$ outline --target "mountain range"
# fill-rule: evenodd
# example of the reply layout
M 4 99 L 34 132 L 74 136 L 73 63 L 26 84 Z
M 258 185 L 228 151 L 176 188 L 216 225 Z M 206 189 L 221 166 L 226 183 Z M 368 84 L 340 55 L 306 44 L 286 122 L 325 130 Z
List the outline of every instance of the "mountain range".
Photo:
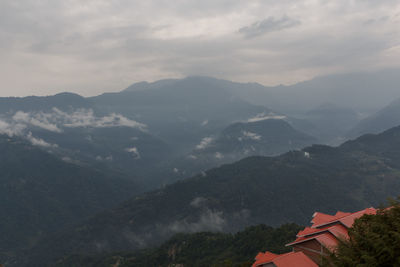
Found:
M 41 244 L 31 251 L 30 262 L 50 262 L 70 253 L 92 254 L 126 250 L 133 250 L 158 244 L 178 232 L 218 231 L 230 232 L 240 230 L 247 226 L 262 223 L 270 225 L 278 225 L 290 222 L 305 224 L 315 210 L 327 213 L 331 213 L 337 210 L 352 211 L 371 206 L 377 206 L 390 196 L 396 196 L 400 189 L 400 126 L 378 135 L 366 135 L 335 148 L 321 145 L 315 145 L 299 151 L 294 151 L 275 157 L 250 157 L 235 163 L 216 168 L 191 178 L 169 185 L 164 188 L 135 197 L 125 202 L 118 207 L 101 213 L 63 232 L 43 240 Z M 51 249 L 57 245 L 57 250 Z
M 135 253 L 139 249 L 157 245 L 179 232 L 193 233 L 201 231 L 222 232 L 236 232 L 248 226 L 263 223 L 274 226 L 290 222 L 305 224 L 313 211 L 332 212 L 340 209 L 350 211 L 378 204 L 389 196 L 395 196 L 400 188 L 398 174 L 400 170 L 399 129 L 400 100 L 395 100 L 385 108 L 386 100 L 396 98 L 396 69 L 370 74 L 350 74 L 319 78 L 292 86 L 269 88 L 255 83 L 237 83 L 206 77 L 194 77 L 137 83 L 120 92 L 85 98 L 75 94 L 67 93 L 44 97 L 0 98 L 0 148 L 2 152 L 0 164 L 1 198 L 0 260 L 11 266 L 44 266 L 71 254 L 95 255 L 125 250 Z M 384 93 L 378 96 L 376 89 L 379 84 Z
M 321 76 L 302 82 L 291 85 L 283 85 L 266 87 L 254 83 L 245 90 L 236 90 L 237 94 L 251 103 L 265 105 L 276 111 L 290 115 L 303 113 L 325 103 L 331 103 L 337 106 L 351 108 L 362 113 L 372 113 L 387 105 L 392 101 L 400 97 L 399 89 L 400 79 L 400 68 L 395 68 L 376 71 L 347 73 Z
M 368 133 L 378 133 L 395 126 L 400 124 L 400 98 L 398 98 L 390 103 L 390 104 L 381 109 L 377 112 L 373 114 L 362 120 L 358 123 L 348 132 L 348 136 L 353 138 L 360 135 Z
M 279 155 L 288 151 L 297 150 L 317 142 L 316 139 L 295 129 L 286 121 L 284 116 L 270 116 L 265 114 L 261 114 L 245 122 L 237 122 L 230 125 L 224 129 L 217 135 L 204 137 L 194 149 L 191 153 L 182 158 L 177 159 L 173 163 L 169 163 L 169 166 L 174 166 L 173 172 L 182 177 L 194 175 L 220 165 L 237 161 L 245 157 L 258 155 L 267 156 Z

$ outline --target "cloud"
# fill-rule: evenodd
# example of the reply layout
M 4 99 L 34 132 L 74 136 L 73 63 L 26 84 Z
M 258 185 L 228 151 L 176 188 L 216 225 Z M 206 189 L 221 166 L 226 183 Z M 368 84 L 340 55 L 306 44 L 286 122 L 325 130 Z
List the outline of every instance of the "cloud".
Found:
M 202 150 L 209 146 L 212 142 L 214 139 L 211 137 L 206 137 L 201 140 L 200 145 L 199 143 L 196 147 L 197 150 Z
M 193 199 L 190 203 L 191 206 L 197 208 L 201 207 L 207 200 L 206 198 L 202 197 L 197 197 Z
M 271 119 L 286 119 L 287 117 L 283 115 L 279 115 L 272 113 L 268 113 L 264 112 L 256 115 L 256 116 L 251 118 L 246 121 L 249 122 L 256 122 Z
M 189 159 L 196 160 L 197 158 L 197 156 L 190 154 L 188 157 Z
M 142 131 L 146 131 L 147 125 L 131 120 L 119 114 L 113 113 L 103 117 L 96 117 L 92 109 L 78 109 L 70 113 L 64 112 L 56 108 L 53 108 L 53 112 L 28 112 L 18 111 L 9 119 L 11 124 L 25 125 L 25 127 L 32 126 L 38 127 L 42 129 L 54 132 L 61 133 L 63 127 L 71 128 L 82 127 L 104 128 L 109 127 L 125 127 L 136 128 Z
M 113 161 L 113 156 L 111 155 L 103 157 L 104 156 L 99 155 L 97 157 L 96 155 L 96 160 L 99 161 Z
M 280 18 L 278 18 L 270 17 L 266 19 L 259 21 L 255 22 L 249 26 L 244 27 L 239 29 L 239 32 L 245 36 L 245 37 L 250 38 L 254 37 L 268 33 L 294 27 L 301 24 L 300 21 L 290 18 L 288 16 L 284 16 Z
M 215 158 L 218 159 L 223 159 L 224 157 L 224 155 L 222 153 L 218 152 L 215 153 Z
M 97 128 L 116 127 L 123 126 L 127 127 L 136 128 L 142 131 L 145 131 L 147 127 L 146 125 L 133 120 L 131 120 L 119 114 L 113 113 L 103 117 L 96 117 L 92 109 L 79 109 L 71 113 L 67 113 L 60 110 L 56 108 L 53 108 L 54 113 L 50 115 L 56 121 L 60 121 L 63 126 L 72 128 L 81 127 L 92 127 Z
M 262 137 L 259 135 L 258 134 L 247 131 L 243 131 L 242 133 L 244 138 L 247 139 L 249 139 L 257 141 L 261 140 Z
M 20 119 L 16 124 L 15 122 L 11 123 L 1 120 L 0 121 L 0 134 L 5 134 L 9 136 L 10 137 L 17 136 L 21 136 L 26 138 L 32 145 L 37 146 L 48 148 L 55 148 L 59 146 L 56 144 L 51 144 L 47 142 L 42 139 L 33 137 L 32 132 L 28 132 L 25 136 L 24 131 L 27 127 L 26 125 L 20 123 Z M 19 113 L 18 117 L 25 117 L 25 115 Z
M 18 136 L 22 134 L 24 129 L 26 128 L 26 125 L 15 123 L 11 124 L 7 122 L 0 119 L 0 134 L 5 134 L 9 136 L 9 137 L 16 136 L 14 135 Z
M 49 114 L 43 113 L 42 112 L 38 113 L 28 113 L 21 111 L 19 111 L 15 113 L 15 114 L 12 118 L 12 120 L 18 123 L 23 123 L 28 124 L 50 131 L 59 133 L 63 131 L 57 127 L 58 126 L 52 123 L 48 121 L 53 117 Z
M 37 146 L 48 148 L 56 148 L 59 146 L 56 144 L 51 144 L 47 142 L 42 139 L 33 137 L 31 132 L 30 131 L 26 137 L 31 143 L 32 145 Z
M 132 154 L 135 159 L 140 159 L 141 157 L 139 152 L 137 148 L 135 147 L 131 147 L 133 148 L 129 148 L 125 149 L 127 152 Z
M 102 128 L 109 127 L 129 127 L 138 129 L 142 131 L 146 131 L 147 127 L 146 125 L 129 119 L 119 114 L 112 113 L 112 114 L 102 117 L 96 117 L 92 109 L 79 109 L 71 113 L 67 113 L 59 110 L 57 108 L 53 108 L 53 112 L 28 112 L 18 111 L 10 117 L 4 117 L 0 119 L 0 134 L 5 134 L 9 136 L 20 136 L 26 139 L 34 145 L 48 148 L 52 147 L 54 148 L 59 146 L 56 144 L 51 144 L 42 139 L 34 137 L 29 130 L 33 127 L 37 127 L 49 131 L 59 133 L 63 132 L 63 128 L 86 127 Z M 128 152 L 134 154 L 135 159 L 140 159 L 139 151 L 134 147 L 127 150 Z M 107 157 L 103 160 L 112 160 L 112 157 Z M 88 139 L 90 142 L 90 135 Z
M 205 231 L 222 231 L 225 225 L 226 225 L 226 221 L 223 216 L 223 211 L 215 211 L 207 209 L 201 213 L 200 217 L 197 221 L 191 222 L 185 219 L 184 220 L 176 221 L 172 223 L 168 226 L 168 230 L 174 232 L 174 233 L 187 232 L 191 233 Z
M 172 2 L 163 0 L 148 1 L 96 0 L 83 3 L 80 1 L 23 0 L 19 1 L 0 1 L 0 70 L 2 74 L 2 95 L 47 95 L 62 91 L 72 91 L 85 95 L 94 95 L 106 91 L 118 91 L 137 81 L 146 80 L 153 81 L 158 79 L 191 75 L 208 75 L 239 81 L 256 81 L 267 85 L 292 83 L 308 79 L 318 75 L 350 71 L 372 70 L 399 66 L 400 51 L 398 26 L 400 22 L 400 2 L 395 0 L 379 1 L 343 0 L 331 1 L 285 0 L 279 1 L 261 0 L 247 1 L 231 0 L 211 1 L 181 0 Z M 252 36 L 258 38 L 242 38 Z

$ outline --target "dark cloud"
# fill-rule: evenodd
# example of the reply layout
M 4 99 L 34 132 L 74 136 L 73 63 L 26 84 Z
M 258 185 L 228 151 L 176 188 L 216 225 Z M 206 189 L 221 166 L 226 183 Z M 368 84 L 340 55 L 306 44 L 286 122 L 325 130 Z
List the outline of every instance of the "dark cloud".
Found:
M 299 25 L 302 23 L 298 20 L 293 19 L 286 16 L 282 16 L 284 17 L 278 18 L 270 17 L 266 19 L 259 21 L 255 22 L 249 26 L 244 27 L 239 29 L 239 32 L 243 34 L 244 36 L 249 38 L 254 37 L 265 34 L 270 32 L 279 31 L 285 29 L 294 27 Z

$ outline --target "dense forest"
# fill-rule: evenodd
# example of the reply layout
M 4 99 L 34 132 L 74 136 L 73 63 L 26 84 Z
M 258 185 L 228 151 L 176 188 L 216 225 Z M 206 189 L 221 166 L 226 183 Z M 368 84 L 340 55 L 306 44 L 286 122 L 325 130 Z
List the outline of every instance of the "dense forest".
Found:
M 69 256 L 62 259 L 55 265 L 58 267 L 67 267 L 71 266 L 80 267 L 107 267 L 116 265 L 121 267 L 146 266 L 191 266 L 195 267 L 210 266 L 250 266 L 258 252 L 267 250 L 277 253 L 283 253 L 291 250 L 284 245 L 291 241 L 302 227 L 295 224 L 286 224 L 276 228 L 274 228 L 264 225 L 260 225 L 249 227 L 244 230 L 234 234 L 222 233 L 203 232 L 190 234 L 177 234 L 160 246 L 156 248 L 143 250 L 136 252 L 115 253 L 111 254 L 92 256 L 85 256 L 79 255 Z

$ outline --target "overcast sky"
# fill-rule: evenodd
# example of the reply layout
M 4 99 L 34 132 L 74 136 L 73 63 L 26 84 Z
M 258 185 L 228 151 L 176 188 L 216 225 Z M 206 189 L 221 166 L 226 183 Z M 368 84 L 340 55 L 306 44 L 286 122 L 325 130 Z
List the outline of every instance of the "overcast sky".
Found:
M 261 83 L 265 85 L 290 84 L 320 75 L 341 72 L 372 70 L 400 66 L 400 0 L 394 0 L 227 0 L 84 0 L 0 0 L 0 96 L 48 95 L 63 91 L 75 92 L 85 96 L 98 94 L 107 91 L 118 91 L 135 82 L 184 77 L 190 75 L 204 75 L 237 81 Z

